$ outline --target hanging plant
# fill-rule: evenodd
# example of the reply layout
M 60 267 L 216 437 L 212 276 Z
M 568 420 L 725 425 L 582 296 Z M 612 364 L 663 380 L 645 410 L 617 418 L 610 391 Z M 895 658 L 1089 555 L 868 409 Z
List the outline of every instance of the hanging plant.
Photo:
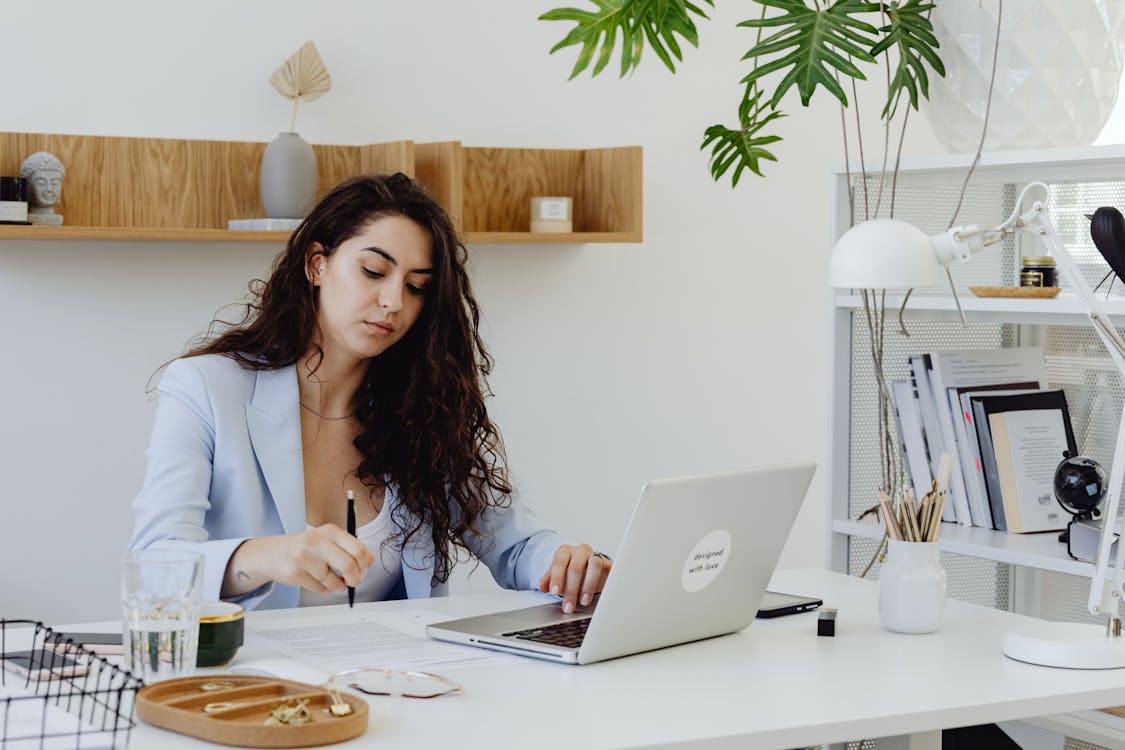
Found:
M 868 79 L 863 70 L 878 66 L 881 58 L 889 73 L 882 118 L 888 129 L 905 95 L 911 108 L 918 109 L 920 98 L 928 98 L 930 73 L 946 74 L 928 15 L 935 3 L 919 0 L 883 2 L 799 0 L 752 0 L 762 7 L 761 17 L 740 22 L 738 26 L 759 30 L 756 40 L 741 59 L 751 61 L 750 71 L 740 80 L 744 87 L 737 109 L 737 120 L 733 125 L 717 124 L 706 128 L 701 149 L 711 148 L 710 169 L 715 181 L 730 172 L 733 187 L 746 169 L 762 177 L 762 161 L 777 161 L 769 147 L 783 139 L 773 131 L 783 114 L 779 106 L 787 92 L 796 86 L 802 105 L 807 107 L 818 87 L 829 91 L 845 109 L 850 102 L 840 79 L 855 81 Z M 602 72 L 618 52 L 620 77 L 636 69 L 647 45 L 672 73 L 683 59 L 681 44 L 699 47 L 695 20 L 708 18 L 702 7 L 688 0 L 591 0 L 593 9 L 558 8 L 541 15 L 540 20 L 573 22 L 576 26 L 551 49 L 551 53 L 573 46 L 581 47 L 570 76 L 571 80 L 589 68 L 592 77 Z M 775 72 L 781 77 L 768 94 L 764 79 Z M 713 8 L 713 0 L 702 0 Z

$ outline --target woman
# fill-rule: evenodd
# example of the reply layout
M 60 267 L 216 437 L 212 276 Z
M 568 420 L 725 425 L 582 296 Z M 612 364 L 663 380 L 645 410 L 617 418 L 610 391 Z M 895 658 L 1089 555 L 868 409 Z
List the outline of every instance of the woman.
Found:
M 162 378 L 144 485 L 134 503 L 135 527 L 130 549 L 155 547 L 197 550 L 205 556 L 204 599 L 232 599 L 246 606 L 282 607 L 344 601 L 346 586 L 355 587 L 358 601 L 443 595 L 452 566 L 468 552 L 482 560 L 503 587 L 546 590 L 562 597 L 565 612 L 590 601 L 603 585 L 611 563 L 587 545 L 567 545 L 512 495 L 500 434 L 486 414 L 484 379 L 492 365 L 479 334 L 479 313 L 464 266 L 466 252 L 444 210 L 408 177 L 398 175 L 354 178 L 332 190 L 293 234 L 242 321 L 168 366 Z M 355 496 L 356 536 L 344 532 L 348 491 Z

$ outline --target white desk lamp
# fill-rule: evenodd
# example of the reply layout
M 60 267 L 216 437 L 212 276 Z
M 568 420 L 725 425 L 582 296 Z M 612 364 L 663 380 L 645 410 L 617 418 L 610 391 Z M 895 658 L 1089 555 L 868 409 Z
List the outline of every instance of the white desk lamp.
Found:
M 1051 192 L 1043 182 L 1033 182 L 1024 188 L 1009 219 L 997 227 L 960 226 L 931 237 L 900 220 L 880 219 L 864 222 L 848 230 L 835 244 L 829 262 L 829 284 L 835 288 L 888 289 L 938 284 L 940 266 L 948 266 L 954 260 L 967 261 L 972 253 L 1003 240 L 1006 235 L 1024 231 L 1043 239 L 1072 291 L 1085 307 L 1089 320 L 1125 379 L 1125 343 L 1111 322 L 1056 231 L 1046 204 Z M 1107 626 L 1040 621 L 1005 635 L 1004 653 L 1013 659 L 1048 666 L 1088 669 L 1125 668 L 1125 639 L 1121 634 L 1122 599 L 1125 594 L 1125 543 L 1119 545 L 1111 572 L 1109 556 L 1118 527 L 1118 511 L 1125 471 L 1125 418 L 1120 423 L 1088 605 L 1090 613 L 1107 618 Z M 1022 214 L 1018 213 L 1026 198 L 1032 191 L 1042 191 L 1043 195 Z

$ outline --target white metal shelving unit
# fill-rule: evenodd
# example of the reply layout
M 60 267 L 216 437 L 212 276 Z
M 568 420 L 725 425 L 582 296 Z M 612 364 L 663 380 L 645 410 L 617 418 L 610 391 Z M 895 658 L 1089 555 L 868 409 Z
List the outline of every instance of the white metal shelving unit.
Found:
M 1014 237 L 951 269 L 967 324 L 963 326 L 949 287 L 913 290 L 901 315 L 910 337 L 889 333 L 897 326 L 888 321 L 884 365 L 888 380 L 907 376 L 906 356 L 928 352 L 1024 345 L 1043 346 L 1051 386 L 1065 389 L 1080 450 L 1100 461 L 1109 473 L 1125 395 L 1125 384 L 1094 333 L 1081 306 L 1065 289 L 1054 299 L 976 298 L 967 287 L 1017 284 L 1020 255 L 1045 255 L 1045 248 L 1032 238 Z M 856 520 L 875 500 L 879 480 L 874 383 L 862 296 L 833 290 L 830 295 L 830 414 L 827 478 L 829 491 L 828 556 L 831 569 L 858 574 L 874 556 L 883 530 L 871 517 Z M 1058 230 L 1092 287 L 1109 269 L 1091 242 L 1086 214 L 1105 204 L 1125 210 L 1125 146 L 985 154 L 972 178 L 956 223 L 994 226 L 1007 218 L 1022 187 L 1033 180 L 1048 182 L 1053 192 L 1051 208 Z M 1019 535 L 946 523 L 939 536 L 950 596 L 1056 620 L 1092 621 L 1084 607 L 1093 565 L 1070 559 L 1056 532 Z M 971 155 L 905 161 L 898 173 L 894 215 L 932 235 L 948 228 Z M 866 196 L 859 176 L 840 167 L 833 172 L 832 243 L 855 221 L 889 215 L 890 197 L 877 198 L 878 188 L 869 171 Z M 1067 736 L 1108 747 L 1125 748 L 1125 729 L 1078 715 L 1060 715 L 1031 722 Z M 1125 283 L 1117 282 L 1113 294 L 1098 293 L 1117 327 L 1125 328 Z M 887 297 L 887 310 L 898 310 L 902 299 Z M 862 208 L 878 202 L 880 210 L 867 215 Z
M 1110 382 L 1111 400 L 1098 409 L 1116 425 L 1125 394 L 1110 360 L 1099 361 L 1098 342 L 1090 329 L 1090 342 L 1071 342 L 1090 326 L 1077 300 L 1064 291 L 1054 299 L 977 298 L 968 291 L 968 285 L 1013 285 L 1022 249 L 1014 238 L 1006 249 L 990 248 L 952 270 L 969 329 L 962 328 L 957 307 L 947 288 L 915 289 L 902 315 L 908 328 L 919 327 L 932 338 L 947 335 L 983 336 L 983 341 L 949 345 L 887 335 L 887 362 L 890 367 L 893 346 L 913 354 L 950 349 L 1038 343 L 1047 348 L 1061 330 L 1064 344 L 1055 354 L 1055 372 L 1070 367 L 1072 377 L 1060 374 L 1069 396 L 1096 372 Z M 1084 214 L 1103 204 L 1125 209 L 1125 148 L 1116 146 L 986 154 L 974 172 L 957 224 L 998 224 L 1007 217 L 1017 194 L 1025 183 L 1039 179 L 1051 184 L 1058 205 L 1051 205 L 1061 234 L 1094 285 L 1108 269 L 1090 240 Z M 862 296 L 834 291 L 831 296 L 830 358 L 831 372 L 829 466 L 829 560 L 832 568 L 843 572 L 854 566 L 854 545 L 882 538 L 881 528 L 872 523 L 852 521 L 863 501 L 862 476 L 878 458 L 861 450 L 863 378 L 870 378 L 871 362 L 867 355 Z M 944 524 L 940 537 L 943 551 L 1003 564 L 1089 578 L 1093 566 L 1070 559 L 1054 534 L 1018 535 Z M 895 215 L 932 234 L 947 228 L 970 157 L 952 156 L 905 162 L 899 171 Z M 849 187 L 856 206 L 856 221 L 864 220 L 862 184 L 854 170 L 850 177 L 841 167 L 833 172 L 833 241 L 852 224 Z M 1106 310 L 1120 326 L 1125 326 L 1125 296 L 1116 293 L 1105 300 Z M 885 195 L 878 216 L 888 216 L 889 200 Z M 887 299 L 887 310 L 898 308 L 902 298 Z M 869 181 L 868 201 L 874 202 L 875 186 Z M 1090 427 L 1090 440 L 1101 439 Z
M 1080 450 L 1098 460 L 1109 472 L 1125 395 L 1125 384 L 1103 349 L 1078 302 L 1065 291 L 1053 299 L 998 299 L 973 297 L 969 286 L 1010 286 L 1017 283 L 1020 254 L 1044 254 L 1045 248 L 1029 238 L 1013 238 L 1004 245 L 993 246 L 952 270 L 967 328 L 947 287 L 913 290 L 902 316 L 910 337 L 887 334 L 884 367 L 890 379 L 905 377 L 908 354 L 1030 344 L 1043 345 L 1050 385 L 1065 389 Z M 862 296 L 832 290 L 829 345 L 828 556 L 831 569 L 856 573 L 864 568 L 882 538 L 882 525 L 856 517 L 874 502 L 879 476 L 874 420 L 874 378 L 867 343 Z M 1102 205 L 1125 210 L 1125 146 L 1107 146 L 1046 151 L 985 154 L 974 173 L 956 224 L 996 225 L 1008 217 L 1021 188 L 1036 179 L 1049 183 L 1054 196 L 1051 207 L 1056 226 L 1092 287 L 1109 270 L 1090 240 L 1087 213 Z M 939 538 L 949 579 L 949 595 L 1056 620 L 1087 620 L 1086 599 L 1092 564 L 1072 560 L 1055 533 L 1015 534 L 944 523 Z M 971 155 L 909 161 L 900 168 L 894 214 L 932 235 L 948 228 Z M 864 205 L 879 202 L 878 216 L 889 215 L 890 197 L 877 198 L 877 186 L 868 176 L 866 200 L 862 181 L 841 166 L 832 175 L 832 231 L 829 246 L 854 223 L 865 218 Z M 1102 716 L 1074 715 L 1048 716 L 1030 723 L 1072 738 L 1125 750 L 1125 729 Z M 1125 328 L 1125 284 L 1117 282 L 1113 295 L 1098 294 L 1118 328 Z M 887 299 L 887 310 L 898 310 L 902 298 Z

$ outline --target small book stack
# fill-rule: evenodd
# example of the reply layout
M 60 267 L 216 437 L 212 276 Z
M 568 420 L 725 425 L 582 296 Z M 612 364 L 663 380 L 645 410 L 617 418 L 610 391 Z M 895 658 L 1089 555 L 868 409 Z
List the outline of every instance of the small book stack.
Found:
M 932 486 L 942 453 L 950 454 L 953 462 L 943 520 L 961 524 L 1020 533 L 1063 529 L 1069 517 L 1053 498 L 1053 476 L 1065 450 L 1078 454 L 1064 391 L 1048 388 L 1042 351 L 1038 346 L 974 351 L 931 353 L 910 357 L 911 379 L 894 382 L 892 388 L 902 439 L 904 458 L 915 488 Z

